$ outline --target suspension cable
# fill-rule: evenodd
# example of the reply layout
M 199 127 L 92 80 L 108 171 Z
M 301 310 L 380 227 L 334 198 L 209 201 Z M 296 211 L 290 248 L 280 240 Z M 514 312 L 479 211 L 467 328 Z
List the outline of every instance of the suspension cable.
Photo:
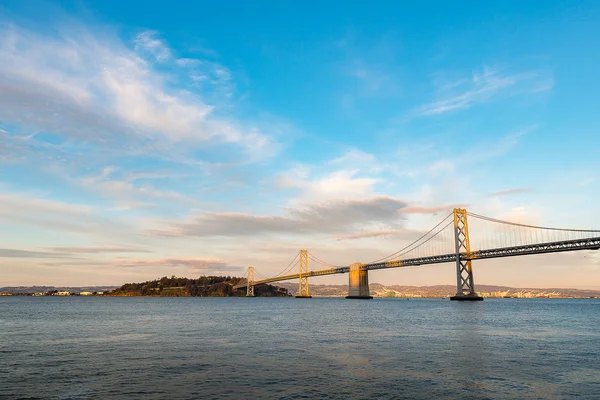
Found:
M 557 231 L 580 232 L 600 232 L 600 230 L 585 230 L 577 229 L 555 228 L 545 227 L 529 225 L 500 220 L 476 214 L 469 212 L 467 212 L 468 215 L 475 218 L 485 220 L 490 222 L 494 222 L 504 224 L 522 227 L 540 229 Z
M 259 273 L 255 270 L 255 276 L 256 276 L 260 277 L 258 278 L 269 279 L 267 278 L 261 274 Z
M 409 249 L 402 253 L 397 255 L 397 257 L 407 254 L 417 249 L 437 236 L 442 232 L 444 232 L 444 229 L 451 225 L 454 221 L 449 221 L 446 225 L 435 234 L 433 235 L 429 238 L 413 248 Z
M 396 256 L 400 253 L 404 251 L 412 246 L 428 235 L 437 228 L 449 218 L 454 213 L 450 213 L 439 223 L 426 233 L 413 242 L 407 246 L 388 256 L 374 261 L 369 262 L 368 264 L 372 264 L 380 262 L 391 258 Z M 446 229 L 445 225 L 442 229 Z
M 335 265 L 328 263 L 320 259 L 309 252 L 308 254 L 310 259 L 315 262 L 321 264 L 325 266 L 333 267 L 337 267 Z
M 275 277 L 281 276 L 282 275 L 288 271 L 291 267 L 294 262 L 298 259 L 299 255 L 299 252 L 292 260 L 288 265 L 288 266 L 283 269 L 279 274 L 275 275 Z

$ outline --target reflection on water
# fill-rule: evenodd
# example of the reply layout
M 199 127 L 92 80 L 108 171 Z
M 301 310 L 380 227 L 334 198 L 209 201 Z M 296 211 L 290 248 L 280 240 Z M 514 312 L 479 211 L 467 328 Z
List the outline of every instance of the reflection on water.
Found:
M 0 299 L 0 398 L 80 399 L 129 398 L 159 399 L 166 398 L 208 399 L 253 397 L 270 399 L 317 398 L 361 399 L 368 398 L 532 398 L 597 398 L 600 391 L 600 300 L 487 300 L 482 303 L 457 303 L 441 300 L 421 300 L 377 299 L 370 301 L 350 301 L 342 299 L 196 298 L 38 298 L 8 297 Z

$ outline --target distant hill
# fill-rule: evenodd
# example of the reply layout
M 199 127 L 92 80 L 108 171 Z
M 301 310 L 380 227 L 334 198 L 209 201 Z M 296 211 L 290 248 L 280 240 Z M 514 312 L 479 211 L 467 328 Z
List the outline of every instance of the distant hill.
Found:
M 56 291 L 63 291 L 78 294 L 82 292 L 101 292 L 105 295 L 118 296 L 151 296 L 174 297 L 215 297 L 246 296 L 246 288 L 234 290 L 232 286 L 245 282 L 245 278 L 241 278 L 226 276 L 205 276 L 194 279 L 173 276 L 139 283 L 127 283 L 121 286 L 92 286 L 72 287 L 36 286 L 4 287 L 0 288 L 0 293 L 23 294 L 29 294 L 38 293 L 51 294 Z M 255 296 L 275 297 L 280 296 L 289 296 L 287 289 L 269 285 L 260 285 L 255 288 Z
M 73 293 L 88 292 L 103 292 L 116 289 L 119 286 L 77 286 L 73 287 L 67 286 L 17 286 L 15 287 L 0 287 L 0 292 L 19 293 L 35 293 L 39 292 L 46 293 L 50 291 L 68 291 Z
M 488 298 L 514 297 L 519 298 L 567 298 L 574 297 L 579 298 L 600 297 L 600 290 L 587 290 L 567 288 L 516 288 L 504 286 L 488 285 L 476 285 L 477 293 Z M 377 283 L 373 283 L 369 285 L 371 295 L 375 297 L 416 297 L 429 298 L 448 297 L 456 294 L 456 286 L 448 285 L 426 286 L 416 286 L 384 285 Z M 346 297 L 348 290 L 348 285 L 320 285 L 310 284 L 309 289 L 311 295 L 315 296 L 338 297 Z M 286 288 L 290 294 L 295 295 L 298 289 L 298 284 L 289 282 L 279 282 L 276 286 Z
M 68 291 L 73 293 L 86 292 L 103 292 L 112 291 L 115 295 L 132 296 L 138 295 L 187 296 L 240 296 L 245 295 L 245 288 L 235 291 L 228 289 L 234 284 L 242 282 L 242 278 L 226 277 L 203 277 L 198 279 L 178 278 L 164 278 L 160 280 L 138 283 L 126 284 L 120 287 L 114 286 L 82 286 L 78 287 L 56 286 L 32 286 L 4 287 L 0 288 L 0 292 L 19 293 L 30 293 L 56 291 Z M 518 298 L 579 298 L 600 297 L 600 290 L 587 290 L 568 288 L 519 288 L 491 285 L 477 285 L 477 292 L 487 298 L 513 297 Z M 451 285 L 419 286 L 383 285 L 378 283 L 371 283 L 370 288 L 371 295 L 375 297 L 396 297 L 431 298 L 448 297 L 455 294 L 456 287 Z M 274 285 L 258 285 L 255 290 L 257 296 L 279 296 L 296 295 L 298 290 L 298 284 L 293 282 L 279 282 Z M 331 297 L 346 297 L 348 290 L 348 285 L 326 285 L 310 284 L 310 294 L 314 296 Z

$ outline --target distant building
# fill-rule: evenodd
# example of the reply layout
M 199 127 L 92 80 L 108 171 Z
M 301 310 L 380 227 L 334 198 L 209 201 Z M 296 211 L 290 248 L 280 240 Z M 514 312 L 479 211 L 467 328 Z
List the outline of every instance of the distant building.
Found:
M 88 291 L 83 291 L 85 292 L 80 292 L 79 295 L 82 296 L 89 296 L 93 295 L 93 293 Z
M 58 296 L 70 296 L 71 294 L 70 292 L 66 291 L 59 291 L 55 294 Z
M 100 291 L 95 294 L 99 295 L 103 295 L 105 293 L 101 291 Z
M 44 296 L 46 294 L 42 292 L 36 292 L 35 294 L 34 292 L 32 296 L 36 296 L 36 297 L 40 296 Z
M 12 293 L 6 292 L 0 292 L 0 296 L 12 296 Z

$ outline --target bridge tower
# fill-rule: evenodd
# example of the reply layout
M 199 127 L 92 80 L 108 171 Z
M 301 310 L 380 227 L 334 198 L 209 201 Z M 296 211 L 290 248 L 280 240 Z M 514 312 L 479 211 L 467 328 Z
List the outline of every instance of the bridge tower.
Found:
M 295 298 L 313 298 L 309 294 L 309 290 L 308 277 L 309 271 L 308 250 L 300 250 L 299 259 L 299 285 L 298 294 Z
M 369 292 L 368 272 L 364 265 L 360 263 L 355 263 L 350 265 L 349 272 L 349 285 L 348 296 L 346 296 L 346 299 L 373 299 Z
M 451 297 L 451 300 L 466 301 L 472 301 L 483 300 L 483 297 L 476 295 L 472 269 L 472 263 L 470 259 L 471 252 L 470 247 L 469 235 L 466 209 L 454 208 L 454 214 L 455 243 L 456 255 L 457 283 L 457 291 L 456 295 Z M 461 252 L 465 254 L 466 259 L 461 258 Z
M 253 266 L 249 266 L 247 272 L 247 292 L 246 296 L 250 297 L 254 297 L 254 287 L 253 283 L 255 279 L 255 271 Z

